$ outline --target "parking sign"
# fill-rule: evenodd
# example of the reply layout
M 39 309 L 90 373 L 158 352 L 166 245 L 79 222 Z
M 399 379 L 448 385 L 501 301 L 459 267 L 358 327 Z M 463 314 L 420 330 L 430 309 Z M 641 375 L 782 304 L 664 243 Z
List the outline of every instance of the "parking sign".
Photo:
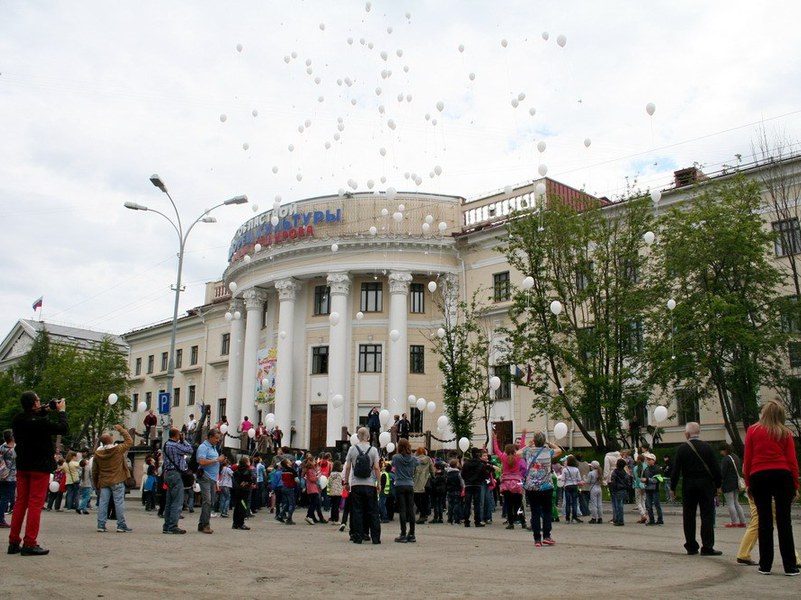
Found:
M 168 414 L 170 411 L 170 394 L 167 392 L 159 392 L 158 398 L 159 410 L 159 414 Z

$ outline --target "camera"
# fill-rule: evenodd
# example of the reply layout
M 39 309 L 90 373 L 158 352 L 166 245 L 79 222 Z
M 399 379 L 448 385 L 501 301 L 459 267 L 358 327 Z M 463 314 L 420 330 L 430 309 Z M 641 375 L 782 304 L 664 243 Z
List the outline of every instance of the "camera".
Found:
M 57 406 L 58 400 L 56 399 L 51 399 L 47 405 L 49 410 L 53 411 L 57 410 Z

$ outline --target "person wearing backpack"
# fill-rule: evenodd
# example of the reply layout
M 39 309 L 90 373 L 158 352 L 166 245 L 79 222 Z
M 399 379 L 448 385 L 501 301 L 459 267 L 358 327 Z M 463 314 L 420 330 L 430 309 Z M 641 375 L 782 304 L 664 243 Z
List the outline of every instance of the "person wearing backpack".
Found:
M 380 477 L 379 466 L 379 457 L 377 449 L 369 444 L 370 431 L 362 426 L 357 432 L 357 443 L 349 448 L 346 458 L 346 463 L 343 487 L 348 490 L 352 503 L 351 538 L 354 543 L 361 544 L 364 536 L 364 519 L 368 523 L 373 544 L 380 544 L 381 527 L 378 508 L 376 487 Z

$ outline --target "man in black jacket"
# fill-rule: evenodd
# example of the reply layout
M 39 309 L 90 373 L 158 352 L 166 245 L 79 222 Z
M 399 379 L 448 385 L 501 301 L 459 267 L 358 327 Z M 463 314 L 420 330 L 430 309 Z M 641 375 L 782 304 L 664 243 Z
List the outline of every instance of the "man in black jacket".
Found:
M 683 495 L 682 500 L 685 547 L 688 554 L 694 555 L 699 553 L 699 546 L 696 537 L 696 510 L 700 508 L 701 526 L 701 539 L 700 554 L 711 556 L 722 555 L 721 551 L 714 549 L 714 499 L 716 491 L 721 485 L 721 471 L 713 449 L 705 442 L 699 439 L 700 425 L 695 422 L 688 422 L 685 428 L 686 443 L 679 446 L 676 452 L 670 483 L 671 490 L 675 493 L 680 478 L 683 482 Z
M 474 521 L 475 527 L 484 527 L 480 520 L 481 516 L 481 489 L 488 476 L 488 464 L 480 459 L 481 449 L 473 447 L 471 457 L 463 462 L 461 475 L 465 485 L 465 491 L 463 507 L 464 515 L 464 523 L 465 527 L 470 527 L 470 518 L 471 504 L 472 502 L 474 513 Z
M 12 428 L 16 442 L 17 462 L 17 497 L 12 518 L 9 539 L 8 554 L 21 554 L 27 556 L 46 555 L 50 551 L 38 546 L 37 539 L 39 530 L 41 511 L 48 489 L 50 473 L 55 470 L 53 435 L 67 435 L 68 429 L 64 398 L 49 408 L 42 408 L 38 395 L 32 391 L 27 391 L 22 394 L 20 401 L 24 412 L 15 416 L 12 422 Z M 54 423 L 49 417 L 50 410 L 57 411 L 58 421 Z M 23 522 L 28 513 L 24 539 L 20 537 Z

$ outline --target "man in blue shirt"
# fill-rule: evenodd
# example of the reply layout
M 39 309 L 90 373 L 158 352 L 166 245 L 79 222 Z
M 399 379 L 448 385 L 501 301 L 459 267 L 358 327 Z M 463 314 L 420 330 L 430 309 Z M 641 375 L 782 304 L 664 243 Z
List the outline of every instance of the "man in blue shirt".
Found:
M 220 463 L 224 461 L 225 457 L 219 454 L 217 449 L 222 437 L 219 429 L 210 429 L 207 435 L 207 439 L 197 448 L 197 461 L 201 468 L 199 480 L 202 502 L 198 531 L 207 534 L 213 534 L 210 524 L 211 509 L 214 503 L 216 494 L 216 486 L 220 468 Z

